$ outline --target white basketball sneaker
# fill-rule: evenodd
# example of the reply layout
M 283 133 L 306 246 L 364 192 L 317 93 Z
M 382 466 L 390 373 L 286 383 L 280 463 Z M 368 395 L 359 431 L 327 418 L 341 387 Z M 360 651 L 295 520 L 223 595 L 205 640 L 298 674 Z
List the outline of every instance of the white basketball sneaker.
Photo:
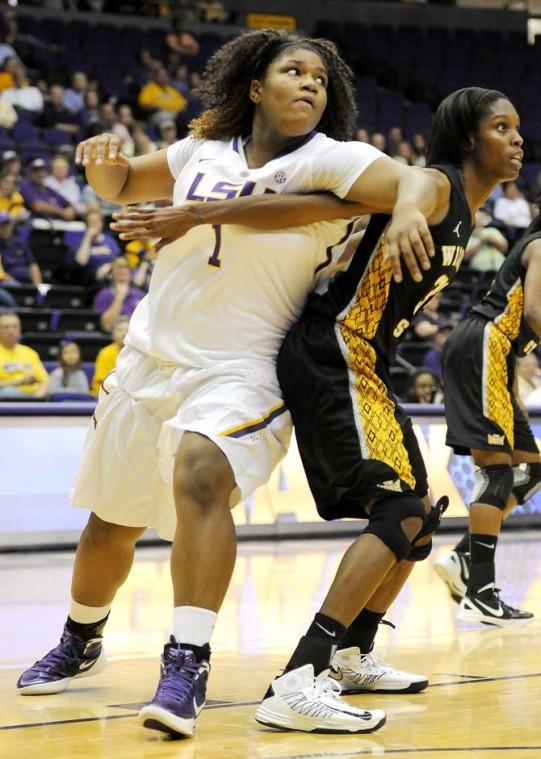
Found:
M 499 589 L 495 588 L 492 582 L 476 591 L 469 591 L 462 600 L 457 619 L 470 622 L 478 622 L 499 627 L 516 627 L 530 623 L 533 619 L 533 613 L 512 607 L 502 601 L 499 596 Z
M 312 664 L 308 664 L 285 673 L 274 680 L 268 692 L 257 710 L 255 718 L 259 723 L 275 728 L 320 733 L 366 733 L 375 731 L 385 723 L 386 717 L 384 710 L 375 710 L 369 711 L 351 706 L 340 697 L 340 686 L 328 677 L 329 669 L 325 670 L 315 678 Z
M 455 602 L 459 604 L 465 595 L 469 577 L 469 555 L 459 551 L 453 550 L 450 552 L 440 557 L 434 564 L 434 569 L 438 575 L 447 585 L 451 596 Z
M 342 693 L 349 694 L 366 692 L 385 693 L 415 693 L 424 690 L 428 685 L 428 679 L 424 676 L 398 670 L 381 661 L 374 652 L 362 655 L 358 646 L 338 650 L 333 657 L 329 677 L 339 684 Z

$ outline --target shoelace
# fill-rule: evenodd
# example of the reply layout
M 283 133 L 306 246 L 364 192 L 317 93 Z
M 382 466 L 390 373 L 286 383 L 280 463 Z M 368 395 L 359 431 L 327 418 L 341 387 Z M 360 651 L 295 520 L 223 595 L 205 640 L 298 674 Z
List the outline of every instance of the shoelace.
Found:
M 200 663 L 195 661 L 192 662 L 186 661 L 184 656 L 180 654 L 179 658 L 172 658 L 164 661 L 164 667 L 163 674 L 158 687 L 157 695 L 166 693 L 182 700 L 187 694 L 200 667 Z
M 70 635 L 64 634 L 61 639 L 59 645 L 50 651 L 39 661 L 34 664 L 33 669 L 43 673 L 51 671 L 61 675 L 65 675 L 65 664 L 75 664 L 80 661 L 82 652 L 80 644 L 77 639 Z
M 339 684 L 330 678 L 325 678 L 321 679 L 315 678 L 314 679 L 309 689 L 310 695 L 313 699 L 318 699 L 325 697 L 342 702 L 340 698 L 341 688 Z
M 386 664 L 381 656 L 379 656 L 374 652 L 369 652 L 368 654 L 364 654 L 361 656 L 361 660 L 366 662 L 370 665 L 376 668 L 385 669 L 389 670 L 393 668 Z

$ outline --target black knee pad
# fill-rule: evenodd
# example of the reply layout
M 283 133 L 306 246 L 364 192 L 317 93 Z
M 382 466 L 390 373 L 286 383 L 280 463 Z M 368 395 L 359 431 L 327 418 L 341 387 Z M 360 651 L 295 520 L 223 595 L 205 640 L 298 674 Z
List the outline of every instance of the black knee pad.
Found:
M 500 465 L 492 465 L 476 469 L 475 475 L 476 479 L 476 483 L 471 498 L 471 503 L 479 503 L 491 505 L 502 510 L 506 507 L 508 500 L 513 488 L 513 468 L 509 465 L 502 464 Z
M 441 519 L 449 504 L 449 500 L 447 496 L 442 496 L 431 509 L 425 518 L 423 526 L 413 542 L 408 558 L 409 561 L 421 561 L 426 559 L 430 555 L 432 548 L 432 538 L 424 545 L 417 545 L 417 542 L 422 538 L 435 533 L 440 525 Z
M 376 535 L 395 555 L 398 562 L 409 556 L 411 549 L 411 542 L 403 531 L 401 524 L 405 519 L 414 517 L 424 520 L 425 512 L 422 501 L 414 495 L 404 495 L 381 499 L 376 502 L 372 508 L 367 526 L 363 532 Z
M 518 504 L 522 504 L 529 500 L 541 487 L 541 463 L 529 463 L 513 466 L 513 484 L 512 493 L 515 497 Z

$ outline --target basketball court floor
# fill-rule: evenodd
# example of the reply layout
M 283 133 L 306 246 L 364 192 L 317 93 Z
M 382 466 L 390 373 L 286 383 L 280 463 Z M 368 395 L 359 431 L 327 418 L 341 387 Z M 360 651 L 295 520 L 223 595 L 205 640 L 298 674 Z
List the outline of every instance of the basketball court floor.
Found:
M 534 534 L 510 532 L 501 538 L 498 559 L 498 578 L 504 600 L 536 613 L 535 622 L 519 631 L 470 626 L 456 622 L 456 608 L 428 561 L 419 565 L 388 616 L 396 628 L 381 626 L 377 649 L 392 665 L 428 675 L 431 684 L 424 693 L 409 695 L 360 695 L 349 698 L 357 706 L 385 708 L 388 718 L 386 726 L 367 736 L 315 735 L 275 731 L 257 724 L 253 718 L 256 704 L 282 666 L 320 604 L 346 544 L 347 540 L 241 543 L 234 579 L 215 632 L 208 706 L 198 720 L 197 736 L 192 740 L 171 741 L 139 727 L 136 714 L 141 704 L 152 697 L 158 676 L 160 651 L 170 631 L 170 587 L 167 549 L 140 549 L 129 579 L 117 597 L 105 635 L 109 667 L 97 676 L 76 681 L 65 693 L 49 696 L 18 697 L 14 685 L 20 671 L 56 644 L 66 612 L 73 555 L 69 553 L 0 555 L 0 759 L 154 759 L 340 759 L 369 756 L 440 758 L 457 757 L 541 757 L 541 540 Z M 445 535 L 437 539 L 433 557 L 452 546 L 452 538 Z

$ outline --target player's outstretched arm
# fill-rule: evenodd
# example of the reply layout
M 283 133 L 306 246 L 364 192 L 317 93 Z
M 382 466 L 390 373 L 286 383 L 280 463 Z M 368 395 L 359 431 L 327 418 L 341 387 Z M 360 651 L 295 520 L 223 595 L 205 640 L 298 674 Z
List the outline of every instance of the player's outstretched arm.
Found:
M 181 237 L 194 227 L 203 224 L 236 224 L 258 229 L 280 229 L 340 218 L 348 218 L 368 213 L 374 210 L 364 205 L 343 201 L 329 193 L 306 195 L 295 194 L 285 195 L 259 195 L 206 203 L 198 202 L 150 210 L 131 208 L 115 213 L 111 227 L 123 240 L 144 239 L 162 239 L 161 246 Z

